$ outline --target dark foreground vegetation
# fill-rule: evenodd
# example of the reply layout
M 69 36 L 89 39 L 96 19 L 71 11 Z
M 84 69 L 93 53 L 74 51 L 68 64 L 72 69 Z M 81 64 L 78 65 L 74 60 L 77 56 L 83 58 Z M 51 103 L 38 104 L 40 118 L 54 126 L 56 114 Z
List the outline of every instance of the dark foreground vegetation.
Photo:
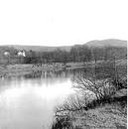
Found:
M 53 124 L 52 129 L 105 129 L 126 129 L 127 127 L 127 66 L 126 62 L 121 64 L 116 63 L 113 59 L 113 62 L 101 63 L 103 64 L 98 65 L 96 64 L 90 67 L 89 71 L 83 71 L 83 73 L 78 75 L 73 78 L 74 86 L 77 92 L 77 95 L 75 96 L 70 97 L 64 104 L 56 108 L 56 112 L 55 116 L 56 120 Z

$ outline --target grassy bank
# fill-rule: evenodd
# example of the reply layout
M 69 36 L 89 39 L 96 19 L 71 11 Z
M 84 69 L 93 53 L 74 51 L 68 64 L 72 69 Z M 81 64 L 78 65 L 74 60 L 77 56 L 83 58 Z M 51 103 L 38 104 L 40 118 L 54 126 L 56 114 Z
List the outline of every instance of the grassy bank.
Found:
M 89 67 L 93 68 L 92 74 L 87 75 L 87 71 L 83 72 L 84 74 L 79 75 L 74 78 L 74 87 L 77 91 L 77 95 L 83 96 L 78 98 L 72 97 L 73 98 L 67 100 L 64 104 L 59 107 L 57 107 L 55 117 L 56 115 L 56 120 L 53 124 L 52 129 L 56 129 L 58 127 L 61 129 L 66 129 L 64 128 L 71 129 L 122 129 L 126 129 L 127 127 L 127 64 L 125 60 L 119 60 L 113 63 L 112 65 L 111 62 L 99 62 L 94 65 L 93 63 L 87 67 L 90 71 Z
M 1 79 L 3 77 L 7 78 L 8 77 L 22 76 L 27 74 L 31 74 L 33 72 L 43 71 L 41 72 L 49 71 L 56 71 L 61 70 L 65 67 L 61 64 L 57 64 L 53 65 L 45 64 L 40 65 L 36 64 L 38 65 L 28 64 L 16 64 L 14 65 L 7 65 L 6 67 L 4 66 L 0 66 L 0 75 Z
M 110 104 L 106 104 L 103 106 L 98 107 L 95 109 L 91 109 L 87 111 L 84 110 L 78 113 L 79 112 L 74 112 L 74 117 L 72 117 L 72 123 L 74 128 L 79 129 L 94 129 L 92 128 L 97 129 L 126 129 L 127 127 L 127 110 L 126 106 L 124 107 L 120 107 L 122 106 L 121 102 L 117 102 L 117 103 Z
M 70 109 L 63 111 L 57 113 L 60 115 L 56 115 L 56 121 L 53 125 L 52 129 L 56 129 L 56 127 L 59 127 L 59 129 L 65 129 L 63 128 L 72 129 L 127 129 L 127 92 L 125 89 L 122 94 L 120 90 L 117 96 L 119 97 L 117 97 L 110 102 L 100 103 L 100 105 L 94 106 L 87 109 L 86 110 L 83 108 L 77 110 L 77 109 L 74 110 L 70 108 Z M 120 93 L 120 97 L 119 95 Z
M 97 61 L 96 63 L 92 62 L 84 62 L 86 63 L 80 62 L 75 63 L 71 62 L 66 64 L 65 65 L 61 63 L 47 64 L 33 64 L 35 65 L 31 64 L 18 64 L 10 65 L 12 64 L 8 65 L 0 65 L 0 78 L 4 77 L 17 76 L 21 76 L 27 74 L 31 74 L 32 72 L 43 71 L 54 71 L 52 72 L 56 71 L 68 69 L 86 68 L 94 67 L 94 65 L 99 66 L 103 64 L 107 64 L 107 62 L 101 61 Z M 126 60 L 118 60 L 117 59 L 116 64 L 122 66 L 126 66 L 126 62 L 127 64 Z

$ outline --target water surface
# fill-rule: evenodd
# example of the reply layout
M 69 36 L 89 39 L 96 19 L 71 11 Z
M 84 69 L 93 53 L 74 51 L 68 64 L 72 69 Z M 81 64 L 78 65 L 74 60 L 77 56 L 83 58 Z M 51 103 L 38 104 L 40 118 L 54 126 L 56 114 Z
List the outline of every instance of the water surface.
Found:
M 58 105 L 62 104 L 68 96 L 74 93 L 74 91 L 72 87 L 72 83 L 71 79 L 73 73 L 69 72 L 62 71 L 58 73 L 53 73 L 41 72 L 33 73 L 29 75 L 25 75 L 24 77 L 18 77 L 1 80 L 0 81 L 0 129 L 48 129 L 51 124 L 53 119 L 55 107 Z

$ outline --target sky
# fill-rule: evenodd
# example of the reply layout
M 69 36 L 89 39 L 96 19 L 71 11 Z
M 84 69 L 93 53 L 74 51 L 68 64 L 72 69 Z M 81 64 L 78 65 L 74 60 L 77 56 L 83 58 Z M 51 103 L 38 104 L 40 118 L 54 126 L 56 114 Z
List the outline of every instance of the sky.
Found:
M 114 39 L 118 39 L 127 40 L 127 27 L 128 21 L 127 16 L 128 9 L 127 5 L 127 0 L 0 0 L 0 45 L 32 45 L 55 46 L 64 46 L 78 44 L 82 44 L 92 40 Z

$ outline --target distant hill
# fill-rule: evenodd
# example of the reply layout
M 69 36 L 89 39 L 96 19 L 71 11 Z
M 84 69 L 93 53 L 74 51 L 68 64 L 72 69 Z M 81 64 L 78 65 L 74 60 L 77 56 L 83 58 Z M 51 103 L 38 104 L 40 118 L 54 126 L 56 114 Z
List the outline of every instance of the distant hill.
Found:
M 28 51 L 31 50 L 39 52 L 48 52 L 53 51 L 57 49 L 68 51 L 70 51 L 71 47 L 72 46 L 65 46 L 59 47 L 55 47 L 41 46 L 29 46 L 15 45 L 11 45 L 13 46 L 9 46 L 19 50 L 24 50 Z
M 6 46 L 0 46 L 0 51 L 11 50 L 12 48 L 18 50 L 24 50 L 28 51 L 31 50 L 39 52 L 48 52 L 53 51 L 57 49 L 64 50 L 68 52 L 70 51 L 73 46 L 64 46 L 56 47 L 40 46 L 30 46 L 14 45 L 10 45 Z M 88 42 L 82 45 L 74 45 L 76 48 L 80 46 L 96 47 L 101 47 L 99 48 L 107 46 L 119 47 L 123 47 L 127 48 L 127 41 L 123 40 L 112 39 L 109 39 L 105 40 L 96 40 Z
M 123 40 L 112 39 L 108 39 L 106 40 L 96 40 L 88 42 L 84 45 L 86 45 L 90 47 L 103 47 L 107 46 L 120 47 L 127 47 L 127 41 Z
M 16 45 L 12 45 L 0 46 L 0 64 L 7 64 L 9 61 L 10 58 L 10 60 L 12 64 L 18 63 L 20 62 L 18 57 L 17 54 L 19 50 L 25 50 L 28 58 L 25 58 L 22 63 L 31 63 L 39 61 L 46 61 L 46 60 L 50 62 L 52 60 L 60 62 L 59 61 L 69 60 L 68 61 L 81 62 L 86 60 L 87 61 L 91 61 L 89 60 L 94 58 L 92 58 L 92 54 L 93 52 L 93 57 L 95 56 L 95 59 L 98 60 L 103 60 L 112 59 L 114 56 L 116 60 L 121 59 L 127 59 L 127 41 L 114 39 L 108 39 L 106 40 L 97 40 L 88 42 L 82 45 L 64 46 L 57 47 L 39 46 L 28 46 Z M 9 58 L 8 57 L 4 55 L 5 50 L 6 52 L 7 50 L 10 54 Z M 39 53 L 37 52 L 42 52 L 42 54 L 43 55 L 38 58 L 34 55 L 41 55 L 41 53 Z M 67 52 L 60 51 L 56 51 L 57 49 L 61 50 L 65 50 Z M 32 51 L 36 52 L 36 53 L 30 52 L 31 49 Z M 29 58 L 29 57 L 33 56 L 33 59 Z M 49 53 L 53 51 L 55 52 L 51 53 Z M 43 53 L 44 52 L 49 52 L 47 53 Z M 43 58 L 40 59 L 40 57 L 43 57 Z M 71 51 L 71 53 L 67 53 Z

